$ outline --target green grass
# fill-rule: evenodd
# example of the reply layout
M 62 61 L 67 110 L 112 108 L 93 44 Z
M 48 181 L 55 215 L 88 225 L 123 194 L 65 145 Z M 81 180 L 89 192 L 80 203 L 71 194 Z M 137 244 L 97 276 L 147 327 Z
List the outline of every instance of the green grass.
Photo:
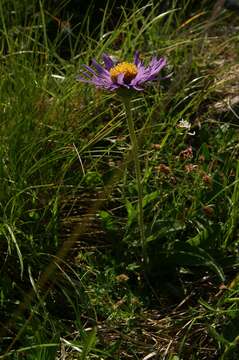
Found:
M 44 2 L 30 6 L 11 0 L 0 5 L 1 45 L 0 115 L 1 119 L 0 205 L 1 213 L 0 236 L 0 296 L 1 328 L 0 359 L 127 359 L 160 358 L 169 360 L 198 359 L 238 359 L 238 320 L 238 202 L 239 198 L 238 125 L 238 106 L 225 105 L 227 111 L 217 111 L 218 107 L 237 95 L 234 85 L 238 83 L 238 37 L 236 32 L 237 20 L 233 13 L 223 12 L 214 21 L 209 10 L 190 12 L 188 0 L 180 9 L 174 1 L 168 12 L 160 12 L 160 4 L 143 7 L 139 2 L 132 9 L 122 8 L 121 16 L 112 30 L 110 1 L 95 32 L 90 31 L 94 19 L 91 13 L 82 22 L 78 33 L 59 30 L 55 39 L 49 37 L 48 27 L 60 7 L 52 15 Z M 143 197 L 144 228 L 149 265 L 144 267 L 138 220 L 138 195 L 127 124 L 123 107 L 117 97 L 76 81 L 81 66 L 94 58 L 100 61 L 103 51 L 130 62 L 136 49 L 140 50 L 141 56 L 147 63 L 153 54 L 165 56 L 168 63 L 164 75 L 172 74 L 169 78 L 153 84 L 142 93 L 138 93 L 131 103 L 135 127 L 139 142 Z M 69 60 L 61 57 L 62 45 L 71 50 Z M 189 121 L 191 130 L 180 128 L 180 120 Z

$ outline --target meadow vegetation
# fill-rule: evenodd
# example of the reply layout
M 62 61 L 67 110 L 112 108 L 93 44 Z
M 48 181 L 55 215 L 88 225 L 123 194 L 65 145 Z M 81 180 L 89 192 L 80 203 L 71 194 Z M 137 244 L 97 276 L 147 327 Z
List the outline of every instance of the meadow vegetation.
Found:
M 50 11 L 45 1 L 29 2 L 0 1 L 1 46 L 0 115 L 1 138 L 0 147 L 0 257 L 0 358 L 37 360 L 64 359 L 162 359 L 169 360 L 238 359 L 239 313 L 238 204 L 239 200 L 238 89 L 239 74 L 238 57 L 238 16 L 221 8 L 220 14 L 215 14 L 210 4 L 193 9 L 188 1 L 172 1 L 169 9 L 162 9 L 163 2 L 136 2 L 132 8 L 121 7 L 112 27 L 111 11 L 116 5 L 110 2 L 102 12 L 102 21 L 97 25 L 93 13 L 87 12 L 74 32 L 69 19 L 59 19 L 58 11 L 68 4 L 66 0 Z M 124 109 L 114 92 L 105 92 L 76 80 L 83 64 L 90 64 L 92 57 L 99 61 L 105 52 L 117 59 L 130 61 L 137 49 L 146 65 L 153 55 L 166 56 L 167 64 L 162 73 L 163 79 L 148 86 L 144 92 L 138 92 L 131 103 L 135 127 L 139 143 L 143 197 L 144 230 L 149 261 L 147 265 L 142 261 L 137 201 L 138 195 L 128 130 Z M 48 29 L 54 20 L 58 26 L 54 37 Z M 63 46 L 68 56 L 62 56 Z

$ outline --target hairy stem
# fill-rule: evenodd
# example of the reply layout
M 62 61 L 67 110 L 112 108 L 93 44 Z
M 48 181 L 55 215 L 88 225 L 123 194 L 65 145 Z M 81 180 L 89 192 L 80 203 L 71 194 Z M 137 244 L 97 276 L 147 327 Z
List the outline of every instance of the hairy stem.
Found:
M 138 143 L 135 131 L 130 103 L 130 97 L 121 97 L 122 100 L 125 108 L 127 121 L 129 132 L 132 148 L 132 153 L 135 167 L 136 179 L 138 194 L 138 220 L 140 231 L 140 236 L 142 251 L 143 259 L 145 266 L 147 263 L 147 257 L 145 237 L 144 229 L 143 206 L 143 195 L 141 179 L 141 171 L 139 158 Z

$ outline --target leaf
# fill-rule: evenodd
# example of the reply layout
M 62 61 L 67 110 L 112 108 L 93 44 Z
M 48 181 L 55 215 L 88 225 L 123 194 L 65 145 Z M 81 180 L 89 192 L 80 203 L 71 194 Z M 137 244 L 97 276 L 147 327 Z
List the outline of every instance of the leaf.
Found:
M 143 201 L 143 207 L 147 206 L 148 204 L 156 199 L 160 196 L 160 192 L 158 190 L 156 191 L 155 191 L 151 193 L 144 196 Z
M 178 241 L 177 241 L 174 246 L 173 251 L 175 257 L 175 261 L 176 261 L 178 265 L 195 266 L 203 266 L 211 268 L 218 276 L 223 283 L 225 281 L 225 277 L 222 269 L 209 254 L 208 252 L 207 252 L 203 249 L 197 246 L 193 246 L 188 243 L 182 243 Z
M 24 268 L 24 266 L 22 254 L 16 238 L 14 233 L 11 227 L 7 224 L 5 224 L 6 230 L 7 228 L 9 235 L 10 233 L 10 237 L 12 241 L 15 246 L 18 256 L 20 265 L 21 273 L 21 277 L 22 279 Z
M 113 231 L 117 229 L 116 224 L 115 226 L 114 220 L 112 216 L 109 212 L 102 210 L 99 213 L 99 215 L 103 224 L 104 228 L 109 231 Z
M 97 335 L 97 330 L 95 326 L 90 332 L 91 333 L 87 334 L 85 339 L 84 344 L 82 351 L 81 360 L 85 360 L 90 351 L 93 349 L 96 343 L 97 338 L 96 333 Z
M 201 243 L 206 241 L 208 237 L 209 233 L 208 235 L 208 231 L 205 227 L 203 230 L 198 233 L 195 237 L 191 238 L 188 241 L 187 239 L 187 243 L 193 246 L 197 246 L 201 245 Z
M 131 202 L 127 199 L 125 200 L 126 206 L 126 207 L 128 215 L 128 219 L 127 224 L 129 228 L 137 216 L 137 212 L 135 208 L 133 206 Z

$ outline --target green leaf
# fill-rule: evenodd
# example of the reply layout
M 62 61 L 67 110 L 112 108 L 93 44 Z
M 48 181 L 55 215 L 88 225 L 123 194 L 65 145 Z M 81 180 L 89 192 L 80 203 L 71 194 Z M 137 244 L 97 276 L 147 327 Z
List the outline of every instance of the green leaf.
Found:
M 86 336 L 83 347 L 82 351 L 81 360 L 85 360 L 90 352 L 95 346 L 97 338 L 97 330 L 95 326 Z
M 99 215 L 103 224 L 103 225 L 106 230 L 113 231 L 117 229 L 116 224 L 115 226 L 114 220 L 112 216 L 109 212 L 103 210 L 99 212 Z
M 128 215 L 128 219 L 127 224 L 129 228 L 133 222 L 137 217 L 137 212 L 135 208 L 133 206 L 131 202 L 127 199 L 126 200 L 126 207 Z
M 187 243 L 182 243 L 178 241 L 174 244 L 173 251 L 176 263 L 179 265 L 185 266 L 203 266 L 208 267 L 216 273 L 222 282 L 224 282 L 225 281 L 225 277 L 222 269 L 216 262 L 211 255 L 203 249 L 197 246 L 193 246 Z
M 158 198 L 159 198 L 160 194 L 161 193 L 157 190 L 158 191 L 155 191 L 151 193 L 144 196 L 143 201 L 143 207 L 147 206 L 148 204 Z

